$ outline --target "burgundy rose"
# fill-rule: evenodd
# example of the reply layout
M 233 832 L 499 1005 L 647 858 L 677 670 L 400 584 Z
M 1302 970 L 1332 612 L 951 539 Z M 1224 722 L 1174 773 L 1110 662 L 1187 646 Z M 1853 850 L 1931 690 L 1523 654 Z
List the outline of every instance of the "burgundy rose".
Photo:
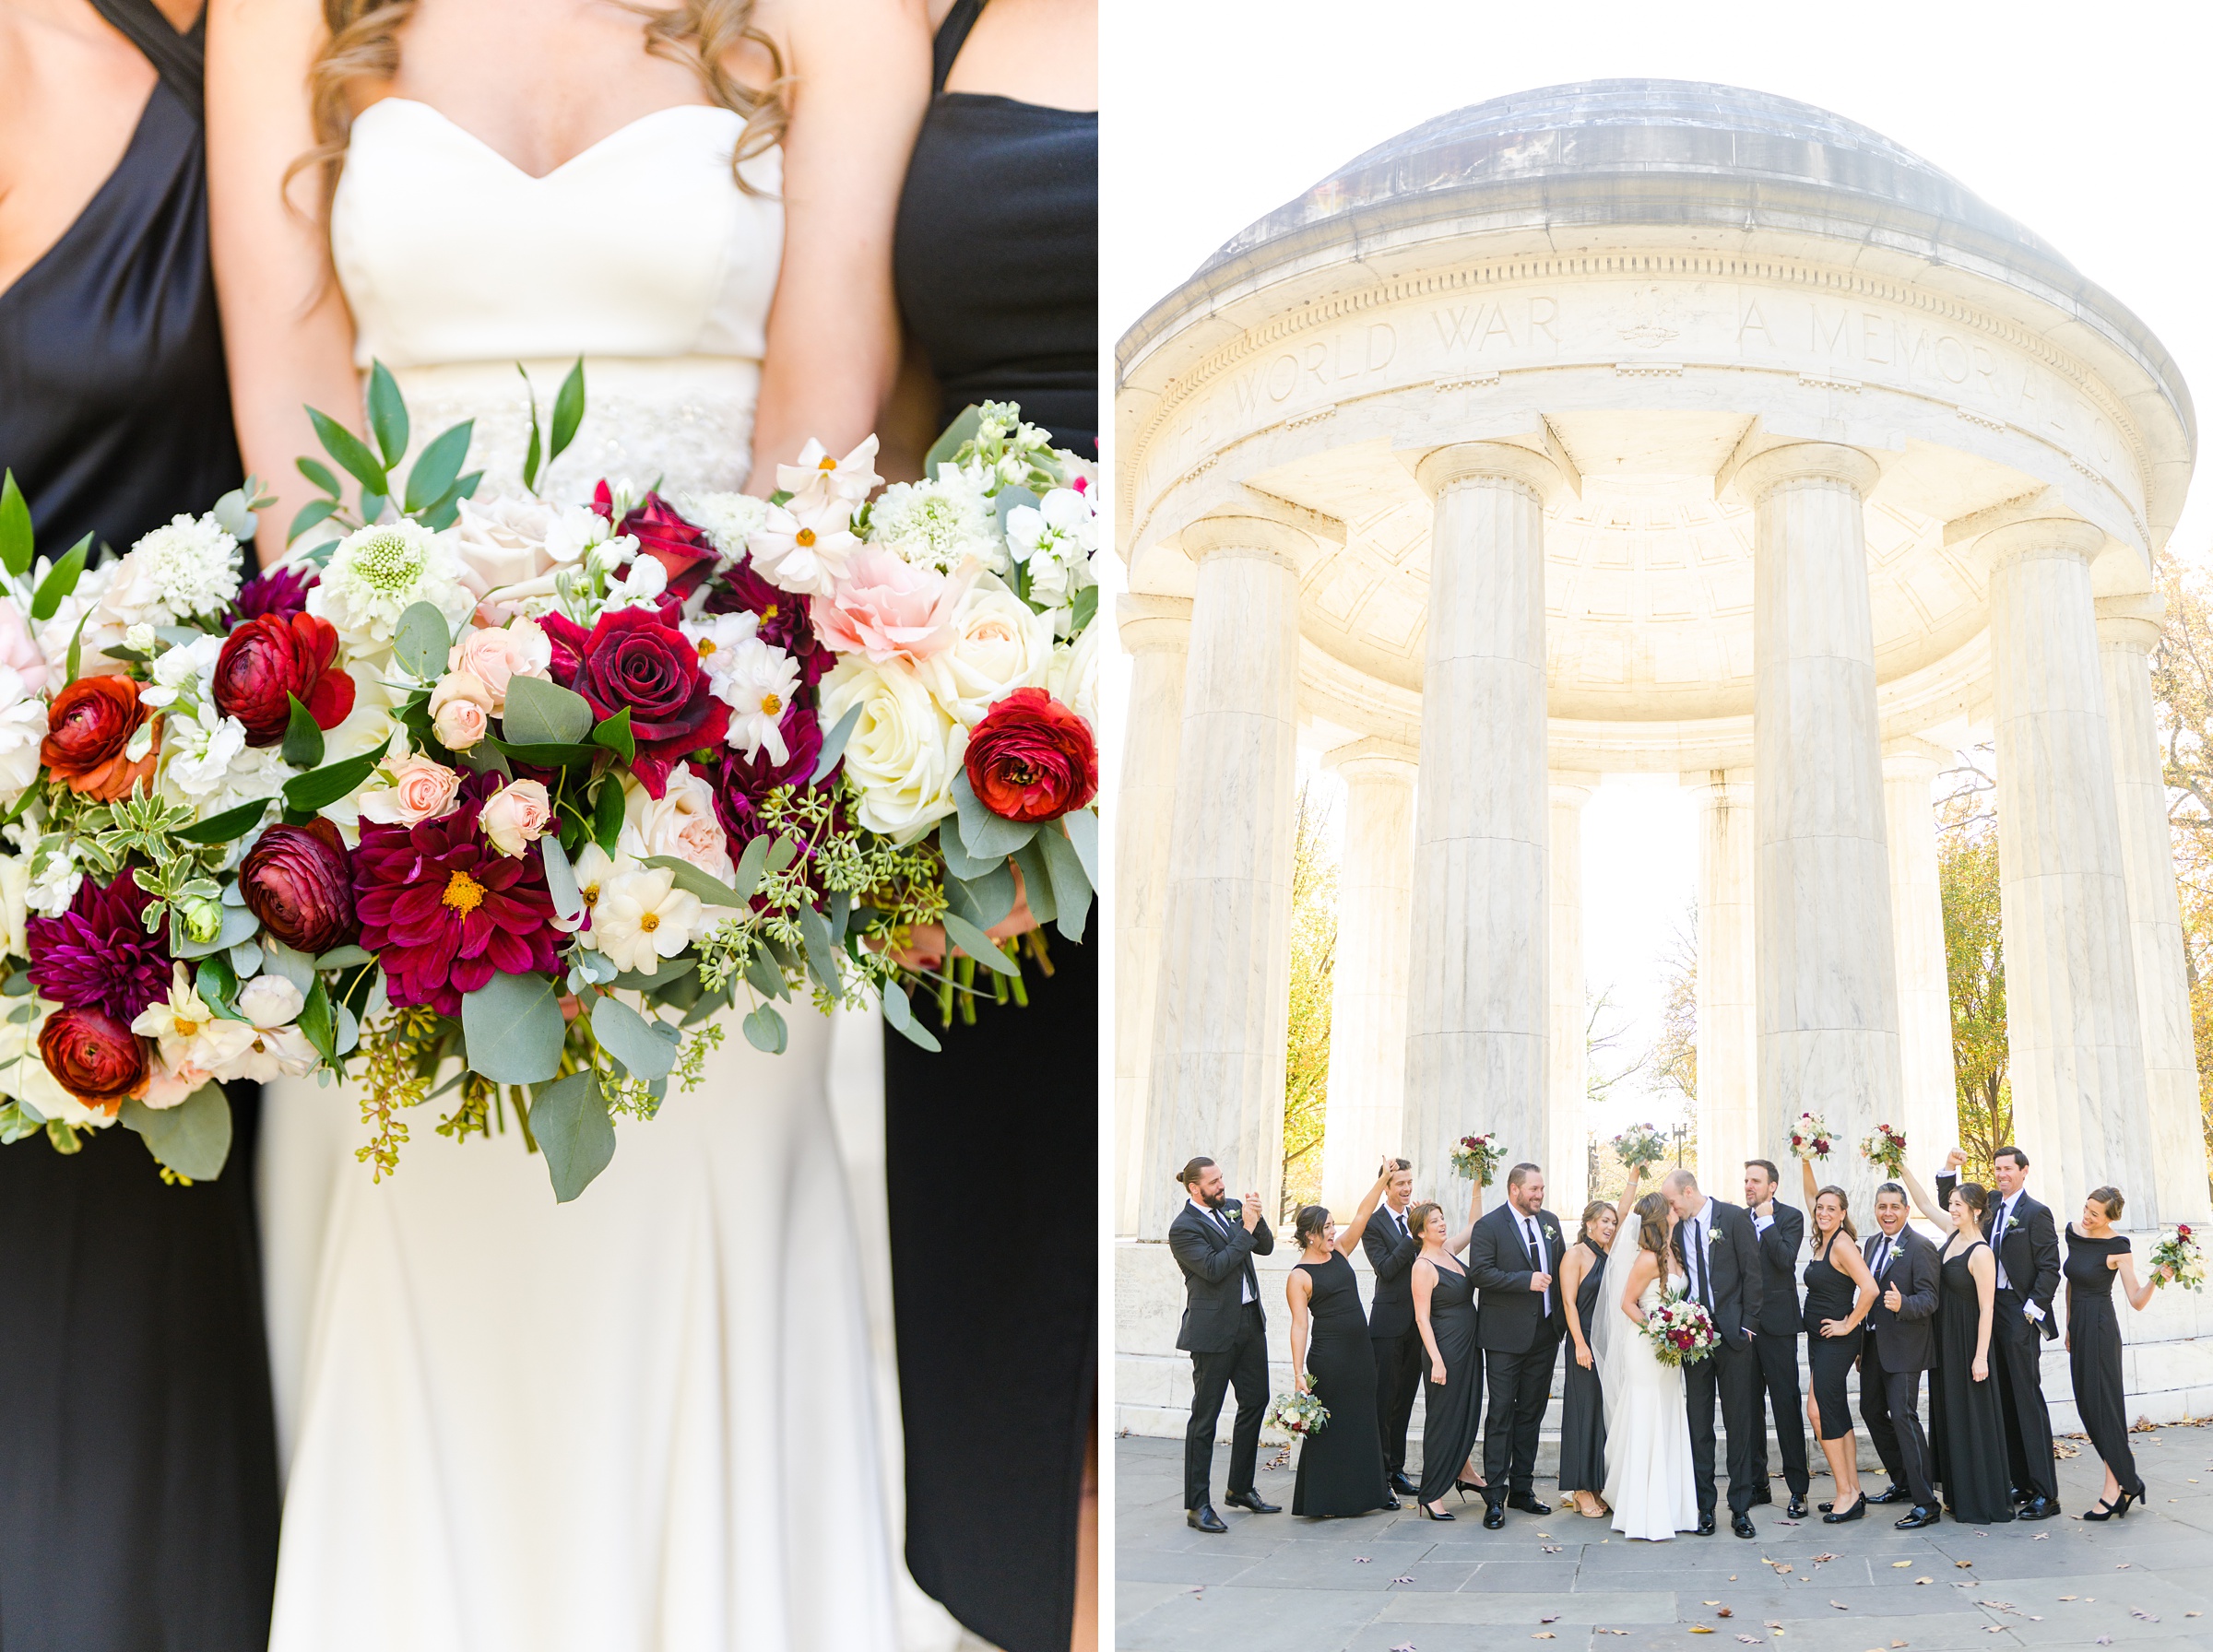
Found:
M 1096 751 L 1091 730 L 1083 718 L 1038 687 L 1018 688 L 992 706 L 973 730 L 966 749 L 966 773 L 978 800 L 995 814 L 1020 822 L 1049 821 L 1087 804 L 1098 789 Z
M 266 615 L 285 619 L 305 612 L 307 593 L 319 583 L 319 573 L 311 563 L 294 563 L 259 572 L 246 582 L 229 613 L 232 625 Z
M 302 613 L 287 619 L 269 614 L 242 623 L 231 632 L 219 655 L 212 683 L 216 709 L 243 724 L 250 745 L 266 748 L 282 741 L 290 721 L 290 697 L 297 696 L 322 729 L 337 727 L 353 710 L 356 689 L 350 677 L 334 667 L 338 646 L 337 633 L 328 621 Z
M 832 651 L 818 643 L 807 601 L 770 584 L 755 571 L 749 554 L 720 574 L 704 607 L 708 613 L 750 612 L 756 616 L 758 638 L 790 654 L 800 667 L 803 685 L 811 690 L 835 663 Z
M 119 674 L 79 678 L 57 693 L 49 709 L 50 731 L 41 746 L 41 758 L 53 776 L 78 794 L 106 802 L 128 796 L 139 780 L 151 782 L 160 745 L 158 723 L 152 748 L 135 762 L 124 755 L 133 737 L 153 714 L 141 702 L 139 684 Z
M 244 903 L 271 935 L 297 951 L 315 956 L 354 940 L 360 931 L 352 891 L 352 867 L 342 837 L 334 823 L 319 817 L 302 826 L 268 826 L 241 864 L 238 881 Z
M 551 673 L 555 680 L 584 697 L 602 719 L 628 707 L 636 752 L 630 767 L 653 798 L 663 796 L 669 772 L 695 749 L 720 749 L 728 728 L 728 707 L 713 694 L 692 643 L 655 614 L 635 608 L 604 612 L 589 634 L 561 614 L 550 614 L 539 622 L 553 644 Z
M 122 1101 L 142 1090 L 148 1072 L 145 1044 L 122 1020 L 95 1006 L 76 1006 L 60 1009 L 48 1017 L 39 1038 L 40 1052 L 45 1066 L 61 1085 L 83 1103 L 112 1116 L 119 1113 Z
M 642 552 L 661 563 L 673 589 L 687 593 L 707 575 L 717 554 L 704 530 L 685 520 L 657 493 L 649 492 L 640 505 L 628 512 L 615 526 L 616 533 L 635 537 Z M 612 522 L 612 500 L 609 485 L 602 480 L 595 494 L 595 510 Z

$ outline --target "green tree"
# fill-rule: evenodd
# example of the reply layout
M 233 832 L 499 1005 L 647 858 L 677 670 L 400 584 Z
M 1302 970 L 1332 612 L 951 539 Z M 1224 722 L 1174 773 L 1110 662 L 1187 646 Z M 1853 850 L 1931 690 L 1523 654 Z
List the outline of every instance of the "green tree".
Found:
M 1327 842 L 1328 813 L 1302 787 L 1296 813 L 1292 892 L 1290 1000 L 1287 1030 L 1282 1172 L 1283 1220 L 1287 1221 L 1299 1205 L 1319 1199 L 1328 1085 L 1339 867 Z
M 1952 817 L 1939 832 L 1938 865 L 1961 1147 L 1972 1171 L 1988 1184 L 1995 1150 L 2012 1139 L 2012 1102 L 2009 1086 L 2006 992 L 1999 898 L 1999 863 L 1996 832 L 1981 808 L 1982 788 L 1974 788 L 1969 800 L 1957 794 L 1945 811 Z
M 2213 586 L 2203 565 L 2185 562 L 2170 551 L 2160 558 L 2156 581 L 2165 605 L 2161 641 L 2153 656 L 2152 683 L 2160 738 L 2193 1019 L 2195 1062 L 2200 1080 L 2202 1128 L 2213 1145 Z

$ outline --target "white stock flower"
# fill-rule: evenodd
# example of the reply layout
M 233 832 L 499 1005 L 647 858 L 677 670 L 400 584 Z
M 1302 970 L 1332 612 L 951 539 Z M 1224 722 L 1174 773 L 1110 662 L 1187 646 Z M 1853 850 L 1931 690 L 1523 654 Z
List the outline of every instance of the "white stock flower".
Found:
M 841 459 L 833 457 L 819 441 L 810 438 L 793 465 L 778 465 L 778 490 L 799 495 L 817 488 L 851 507 L 859 505 L 882 480 L 872 468 L 878 450 L 878 438 L 872 433 Z
M 430 602 L 453 625 L 466 618 L 476 604 L 462 581 L 462 563 L 450 539 L 409 520 L 364 526 L 340 540 L 318 583 L 307 595 L 308 612 L 329 620 L 356 654 L 377 654 L 388 648 L 402 612 L 417 602 Z
M 1054 633 L 1051 619 L 1034 610 L 995 576 L 986 574 L 964 596 L 954 613 L 953 644 L 916 666 L 916 674 L 946 712 L 965 727 L 972 728 L 999 699 L 1016 687 L 1044 685 L 1052 665 Z
M 1006 525 L 1011 555 L 1028 569 L 1030 601 L 1055 612 L 1056 630 L 1064 635 L 1071 627 L 1067 610 L 1077 592 L 1096 583 L 1090 567 L 1096 542 L 1095 519 L 1086 495 L 1067 488 L 1049 490 L 1037 506 L 1018 506 L 1009 513 Z
M 592 509 L 582 505 L 570 505 L 559 509 L 544 537 L 544 551 L 550 563 L 560 567 L 574 564 L 591 549 L 616 537 L 613 525 Z
M 642 867 L 609 875 L 601 883 L 593 913 L 592 939 L 598 950 L 620 968 L 650 973 L 661 960 L 677 956 L 690 944 L 698 930 L 704 911 L 701 902 L 689 892 L 674 886 L 674 873 L 668 868 Z
M 181 800 L 197 805 L 221 789 L 228 781 L 231 762 L 246 750 L 246 731 L 238 718 L 220 715 L 212 705 L 202 704 L 188 714 L 172 714 L 165 720 L 165 735 L 160 777 Z
M 996 510 L 975 473 L 942 465 L 935 480 L 893 484 L 870 508 L 869 542 L 891 549 L 908 562 L 949 574 L 970 559 L 999 573 L 1011 567 L 1007 549 L 999 532 Z
M 763 523 L 748 542 L 753 568 L 768 582 L 784 590 L 805 595 L 829 596 L 861 542 L 850 530 L 851 505 L 821 489 L 811 489 L 780 506 L 769 506 Z
M 751 495 L 729 492 L 715 492 L 699 494 L 678 494 L 673 502 L 680 515 L 701 528 L 723 557 L 733 560 L 746 552 L 751 537 L 765 524 L 769 507 L 764 501 Z
M 202 634 L 188 644 L 170 648 L 155 658 L 150 667 L 151 686 L 141 690 L 142 702 L 159 708 L 169 708 L 183 699 L 211 700 L 211 682 L 226 638 Z
M 654 799 L 633 777 L 625 782 L 625 821 L 618 840 L 619 852 L 639 862 L 658 855 L 684 859 L 721 882 L 733 883 L 736 870 L 728 851 L 727 836 L 716 815 L 713 789 L 685 762 L 671 769 L 661 798 Z
M 846 773 L 859 792 L 858 817 L 863 826 L 905 844 L 912 843 L 955 808 L 950 787 L 961 766 L 967 741 L 967 729 L 953 720 L 910 671 L 897 662 L 881 667 L 861 655 L 847 655 L 822 683 L 822 719 L 833 728 L 856 703 L 862 709 L 845 748 Z
M 37 778 L 40 763 L 40 746 L 49 729 L 46 704 L 31 691 L 20 672 L 11 666 L 0 665 L 0 803 L 13 803 Z
M 189 616 L 219 614 L 237 597 L 240 587 L 239 544 L 210 513 L 195 518 L 182 514 L 142 537 L 119 562 L 104 592 L 93 624 L 116 626 L 118 643 L 123 631 L 136 624 L 167 625 Z
M 75 848 L 58 837 L 41 867 L 35 852 L 31 856 L 31 865 L 37 875 L 28 879 L 25 897 L 29 911 L 46 917 L 58 918 L 66 912 L 83 880 L 83 873 L 77 864 Z
M 620 580 L 611 584 L 604 607 L 605 610 L 656 607 L 668 583 L 667 570 L 656 557 L 637 556 L 633 553 Z M 622 542 L 635 547 L 635 540 L 627 538 Z

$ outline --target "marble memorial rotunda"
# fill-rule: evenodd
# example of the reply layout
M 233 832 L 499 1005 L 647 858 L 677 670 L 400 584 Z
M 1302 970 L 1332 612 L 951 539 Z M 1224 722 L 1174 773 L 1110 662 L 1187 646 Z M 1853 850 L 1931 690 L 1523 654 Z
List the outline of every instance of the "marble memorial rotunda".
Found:
M 1604 773 L 1671 772 L 1700 796 L 1698 1131 L 1710 1185 L 1726 1194 L 1746 1156 L 1782 1158 L 1783 1121 L 1811 1109 L 1854 1145 L 1880 1120 L 1904 1128 L 1924 1176 L 1957 1133 L 1931 788 L 1954 745 L 1994 735 L 2013 1103 L 2037 1192 L 2065 1218 L 2101 1183 L 2126 1191 L 2130 1228 L 2207 1217 L 2207 1182 L 2178 910 L 2147 660 L 2159 633 L 2151 567 L 2181 509 L 2196 444 L 2190 395 L 2160 341 L 2046 242 L 1923 160 L 1855 123 L 1792 100 L 1710 84 L 1611 80 L 1524 92 L 1438 117 L 1369 151 L 1234 238 L 1127 333 L 1118 348 L 1118 542 L 1130 573 L 1118 630 L 1134 660 L 1118 844 L 1118 1191 L 1126 1399 L 1140 1360 L 1173 1353 L 1175 1272 L 1156 1244 L 1181 1200 L 1173 1169 L 1203 1151 L 1274 1211 L 1279 1193 L 1296 747 L 1321 743 L 1347 785 L 1324 1186 L 1342 1218 L 1391 1147 L 1416 1162 L 1418 1197 L 1467 1198 L 1446 1161 L 1457 1137 L 1485 1127 L 1549 1171 L 1548 1205 L 1570 1221 L 1584 1195 L 1580 808 Z M 2213 1373 L 2137 1380 L 2160 1339 L 2190 1336 L 2196 1300 L 2171 1291 L 2131 1332 L 2132 1384 L 2213 1409 Z M 1876 1174 L 1851 1151 L 1830 1172 L 1866 1198 Z

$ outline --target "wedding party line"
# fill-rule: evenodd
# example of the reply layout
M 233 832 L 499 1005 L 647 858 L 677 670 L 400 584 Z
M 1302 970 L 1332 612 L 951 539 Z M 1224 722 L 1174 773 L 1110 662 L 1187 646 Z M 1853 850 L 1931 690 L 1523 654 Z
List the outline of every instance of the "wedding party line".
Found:
M 1437 1201 L 1412 1202 L 1413 1164 L 1389 1156 L 1346 1224 L 1319 1203 L 1296 1210 L 1288 1277 L 1292 1390 L 1270 1399 L 1263 1306 L 1254 1261 L 1276 1246 L 1256 1193 L 1233 1200 L 1216 1162 L 1198 1156 L 1178 1174 L 1188 1198 L 1167 1235 L 1187 1292 L 1178 1347 L 1189 1353 L 1194 1385 L 1184 1469 L 1187 1524 L 1210 1535 L 1230 1530 L 1212 1499 L 1213 1448 L 1225 1396 L 1237 1399 L 1224 1504 L 1250 1517 L 1283 1512 L 1255 1487 L 1261 1428 L 1272 1423 L 1296 1443 L 1294 1516 L 1350 1516 L 1414 1506 L 1426 1520 L 1453 1521 L 1475 1496 L 1485 1529 L 1555 1511 L 1536 1495 L 1538 1446 L 1556 1373 L 1564 1369 L 1556 1486 L 1573 1510 L 1636 1540 L 1758 1532 L 1751 1511 L 1772 1504 L 1769 1419 L 1791 1522 L 1853 1523 L 1895 1505 L 1897 1528 L 2043 1520 L 2061 1515 L 2053 1429 L 2041 1368 L 2046 1343 L 2063 1340 L 2076 1403 L 2105 1480 L 2084 1521 L 2120 1520 L 2148 1494 L 2129 1444 L 2116 1291 L 2139 1312 L 2161 1285 L 2203 1286 L 2197 1243 L 2187 1224 L 2156 1245 L 2143 1275 L 2120 1221 L 2125 1193 L 2102 1186 L 2064 1228 L 2030 1189 L 2030 1156 L 2009 1143 L 1992 1154 L 1992 1186 L 1964 1177 L 1965 1153 L 1948 1151 L 1930 1190 L 1907 1164 L 1904 1135 L 1880 1125 L 1860 1153 L 1878 1175 L 1864 1233 L 1841 1179 L 1824 1180 L 1836 1134 L 1809 1114 L 1789 1127 L 1804 1205 L 1790 1204 L 1775 1161 L 1746 1161 L 1739 1204 L 1708 1192 L 1691 1170 L 1672 1167 L 1647 1187 L 1666 1144 L 1642 1127 L 1615 1141 L 1627 1181 L 1618 1200 L 1592 1199 L 1570 1228 L 1545 1207 L 1543 1167 L 1524 1161 L 1506 1171 L 1504 1203 L 1484 1210 L 1501 1151 L 1491 1135 L 1463 1137 L 1452 1162 L 1471 1187 L 1461 1224 Z M 1873 1491 L 1861 1484 L 1854 1403 L 1888 1483 Z M 1815 1505 L 1810 1432 L 1835 1490 Z M 1420 1462 L 1410 1471 L 1407 1441 L 1417 1395 L 1423 1406 Z M 1367 1306 L 1350 1257 L 1358 1248 L 1373 1274 Z

